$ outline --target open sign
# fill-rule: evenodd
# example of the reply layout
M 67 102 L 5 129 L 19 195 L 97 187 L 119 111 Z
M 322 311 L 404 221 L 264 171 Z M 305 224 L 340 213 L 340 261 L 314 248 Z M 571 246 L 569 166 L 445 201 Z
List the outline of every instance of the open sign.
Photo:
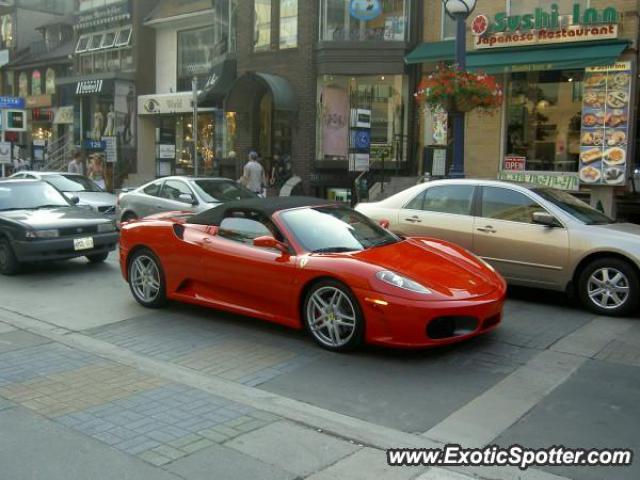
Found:
M 510 171 L 524 171 L 526 163 L 526 157 L 522 156 L 506 156 L 503 160 L 503 170 Z

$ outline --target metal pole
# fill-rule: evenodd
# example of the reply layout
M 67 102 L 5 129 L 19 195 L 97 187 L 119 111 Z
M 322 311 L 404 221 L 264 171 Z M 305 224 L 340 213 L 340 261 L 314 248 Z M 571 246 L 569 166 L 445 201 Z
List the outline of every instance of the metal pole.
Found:
M 3 117 L 2 122 L 1 139 L 3 144 L 5 141 L 5 133 L 4 124 L 6 120 Z M 6 176 L 6 172 L 5 167 L 6 169 L 5 163 L 2 163 L 1 168 L 1 176 L 4 177 Z M 4 112 L 0 110 L 0 114 L 4 114 Z
M 198 135 L 198 109 L 197 86 L 197 77 L 194 76 L 192 80 L 193 106 L 193 117 L 192 136 L 194 147 L 194 176 L 199 176 L 198 147 L 197 149 Z
M 454 154 L 453 163 L 450 172 L 450 177 L 455 178 L 464 178 L 464 156 L 465 116 L 464 112 L 455 112 L 453 115 L 454 139 Z M 466 14 L 456 14 L 456 25 L 457 29 L 456 38 L 456 53 L 455 60 L 458 66 L 461 71 L 465 70 L 466 66 Z

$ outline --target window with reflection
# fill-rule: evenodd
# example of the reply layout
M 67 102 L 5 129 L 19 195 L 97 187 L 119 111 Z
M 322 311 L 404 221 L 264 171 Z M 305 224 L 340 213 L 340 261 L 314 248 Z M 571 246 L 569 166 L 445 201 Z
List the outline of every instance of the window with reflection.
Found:
M 326 41 L 405 41 L 408 33 L 409 4 L 408 0 L 322 0 L 320 4 L 321 28 L 321 40 Z
M 279 41 L 280 49 L 293 48 L 297 47 L 298 41 L 298 0 L 280 0 L 280 13 L 279 36 Z
M 506 154 L 526 157 L 525 170 L 554 171 L 577 171 L 578 167 L 582 103 L 582 86 L 583 70 L 556 70 L 552 71 L 524 72 L 512 73 L 507 96 L 507 119 Z
M 215 31 L 214 26 L 207 26 L 207 27 L 192 29 L 178 32 L 178 87 L 180 91 L 191 90 L 191 81 L 194 76 L 202 77 L 203 79 L 209 75 L 213 64 L 213 48 L 215 37 Z
M 271 22 L 272 4 L 271 0 L 254 0 L 254 50 L 258 51 L 263 50 L 269 50 L 271 42 Z
M 39 70 L 35 70 L 32 72 L 31 79 L 31 94 L 35 96 L 37 95 L 41 95 L 42 93 L 42 81 L 41 74 Z

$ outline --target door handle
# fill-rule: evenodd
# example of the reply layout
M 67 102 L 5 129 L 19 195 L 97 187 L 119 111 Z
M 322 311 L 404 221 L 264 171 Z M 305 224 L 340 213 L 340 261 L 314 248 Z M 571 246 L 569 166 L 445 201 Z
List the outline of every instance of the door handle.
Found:
M 486 227 L 481 227 L 477 228 L 478 231 L 486 233 L 496 233 L 496 230 L 491 226 L 484 226 Z
M 414 223 L 420 223 L 423 221 L 418 218 L 420 217 L 414 216 L 410 218 L 405 218 L 405 222 L 406 221 Z

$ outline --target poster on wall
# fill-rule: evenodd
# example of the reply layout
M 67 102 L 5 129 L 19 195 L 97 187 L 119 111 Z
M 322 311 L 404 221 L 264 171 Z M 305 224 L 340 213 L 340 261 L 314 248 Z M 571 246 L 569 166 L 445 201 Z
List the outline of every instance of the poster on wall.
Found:
M 345 159 L 348 153 L 349 117 L 349 101 L 347 91 L 343 89 L 332 87 L 324 87 L 322 91 L 322 111 L 323 133 L 322 146 L 325 159 Z
M 611 66 L 587 68 L 584 81 L 580 146 L 580 161 L 579 176 L 581 183 L 589 185 L 625 185 L 627 178 L 627 156 L 629 136 L 629 123 L 631 88 L 631 62 L 622 62 Z

